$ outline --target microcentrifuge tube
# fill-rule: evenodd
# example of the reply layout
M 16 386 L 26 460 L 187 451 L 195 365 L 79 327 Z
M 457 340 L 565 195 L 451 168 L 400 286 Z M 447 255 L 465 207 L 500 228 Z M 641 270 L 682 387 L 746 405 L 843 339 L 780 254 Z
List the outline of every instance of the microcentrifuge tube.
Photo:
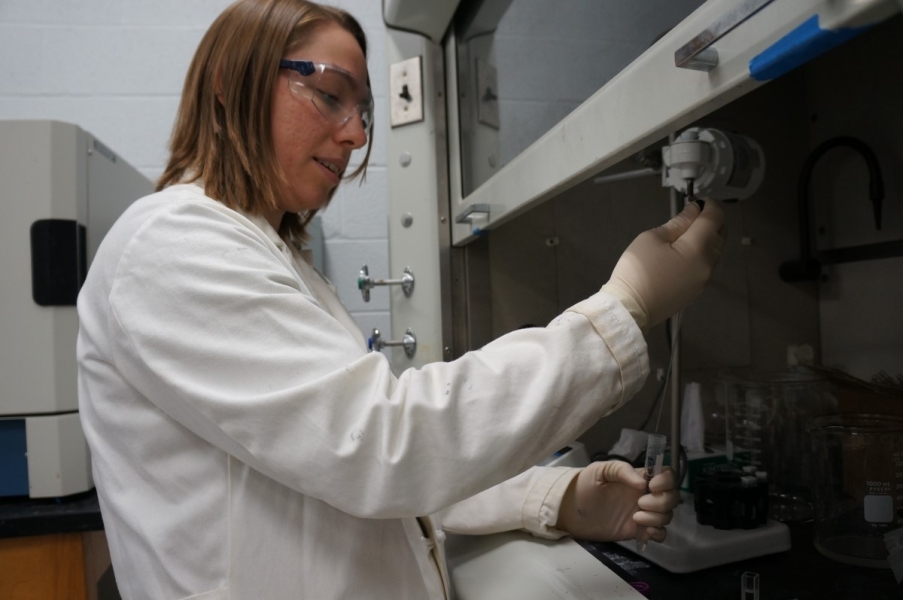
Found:
M 647 444 L 644 476 L 647 482 L 646 493 L 650 493 L 648 483 L 653 477 L 661 472 L 663 464 L 665 448 L 667 441 L 666 436 L 658 434 L 649 434 Z M 645 526 L 637 526 L 636 543 L 637 550 L 644 553 L 648 539 L 648 534 Z
M 749 572 L 744 572 L 741 577 L 741 600 L 759 600 L 759 576 L 757 573 Z

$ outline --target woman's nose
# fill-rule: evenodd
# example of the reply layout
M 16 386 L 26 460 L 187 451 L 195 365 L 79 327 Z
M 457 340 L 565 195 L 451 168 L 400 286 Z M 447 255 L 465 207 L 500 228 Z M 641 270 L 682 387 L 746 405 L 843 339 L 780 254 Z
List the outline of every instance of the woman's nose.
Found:
M 338 135 L 342 143 L 350 144 L 354 150 L 360 148 L 367 144 L 368 136 L 368 131 L 364 128 L 363 120 L 360 114 L 356 114 L 351 118 L 338 129 Z

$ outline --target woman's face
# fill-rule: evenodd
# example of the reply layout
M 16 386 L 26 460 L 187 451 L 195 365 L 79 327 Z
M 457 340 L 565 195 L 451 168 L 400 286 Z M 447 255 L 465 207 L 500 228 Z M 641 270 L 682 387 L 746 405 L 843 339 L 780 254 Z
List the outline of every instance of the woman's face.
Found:
M 272 134 L 276 159 L 286 178 L 279 197 L 281 213 L 267 216 L 276 229 L 283 212 L 300 212 L 319 209 L 324 206 L 345 171 L 352 151 L 365 145 L 368 139 L 360 118 L 356 115 L 344 124 L 337 124 L 326 119 L 309 98 L 294 95 L 289 88 L 289 79 L 298 75 L 289 69 L 280 69 L 274 91 L 272 111 Z M 366 60 L 358 43 L 350 33 L 336 23 L 326 23 L 315 29 L 307 42 L 282 57 L 291 60 L 302 60 L 333 65 L 349 73 L 359 82 L 367 82 Z

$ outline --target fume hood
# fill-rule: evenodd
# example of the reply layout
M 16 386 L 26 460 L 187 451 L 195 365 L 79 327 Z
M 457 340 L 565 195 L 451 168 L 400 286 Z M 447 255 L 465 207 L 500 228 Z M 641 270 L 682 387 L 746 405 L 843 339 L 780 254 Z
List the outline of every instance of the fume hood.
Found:
M 779 371 L 798 361 L 830 365 L 866 380 L 885 374 L 903 374 L 903 316 L 897 307 L 903 284 L 903 180 L 897 167 L 903 159 L 903 71 L 900 67 L 901 2 L 886 0 L 829 2 L 822 0 L 777 1 L 587 2 L 564 5 L 540 0 L 493 0 L 420 4 L 385 0 L 390 89 L 411 92 L 392 95 L 390 113 L 417 116 L 397 121 L 389 133 L 390 272 L 372 275 L 399 279 L 407 268 L 418 277 L 412 294 L 392 285 L 391 293 L 392 341 L 415 335 L 416 352 L 394 351 L 393 363 L 398 371 L 439 360 L 450 360 L 518 327 L 544 324 L 603 285 L 621 252 L 637 233 L 666 221 L 683 198 L 662 180 L 662 149 L 688 128 L 708 128 L 748 137 L 760 146 L 768 166 L 761 185 L 753 195 L 724 204 L 730 240 L 708 290 L 684 315 L 677 365 L 667 396 L 678 400 L 684 382 L 712 383 L 724 370 Z M 593 426 L 581 439 L 592 455 L 607 451 L 623 428 L 639 428 L 656 409 L 671 353 L 664 325 L 649 332 L 650 382 L 628 405 Z M 677 420 L 666 405 L 660 428 L 667 433 Z

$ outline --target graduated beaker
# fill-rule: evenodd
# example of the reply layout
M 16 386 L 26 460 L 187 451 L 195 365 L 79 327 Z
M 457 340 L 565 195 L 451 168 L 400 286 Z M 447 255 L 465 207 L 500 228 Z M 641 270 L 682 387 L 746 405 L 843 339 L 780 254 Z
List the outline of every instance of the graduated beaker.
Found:
M 815 505 L 815 546 L 823 554 L 835 560 L 860 566 L 888 567 L 888 552 L 884 539 L 885 534 L 903 526 L 903 419 L 881 415 L 844 414 L 815 419 L 811 428 L 813 485 Z
M 770 517 L 783 521 L 797 521 L 812 518 L 811 473 L 807 467 L 810 448 L 807 429 L 814 417 L 837 413 L 837 402 L 831 386 L 823 377 L 807 372 L 779 372 L 744 376 L 723 376 L 719 381 L 726 412 L 726 447 L 728 460 L 740 466 L 753 465 L 759 470 L 766 471 L 770 496 L 769 511 Z

